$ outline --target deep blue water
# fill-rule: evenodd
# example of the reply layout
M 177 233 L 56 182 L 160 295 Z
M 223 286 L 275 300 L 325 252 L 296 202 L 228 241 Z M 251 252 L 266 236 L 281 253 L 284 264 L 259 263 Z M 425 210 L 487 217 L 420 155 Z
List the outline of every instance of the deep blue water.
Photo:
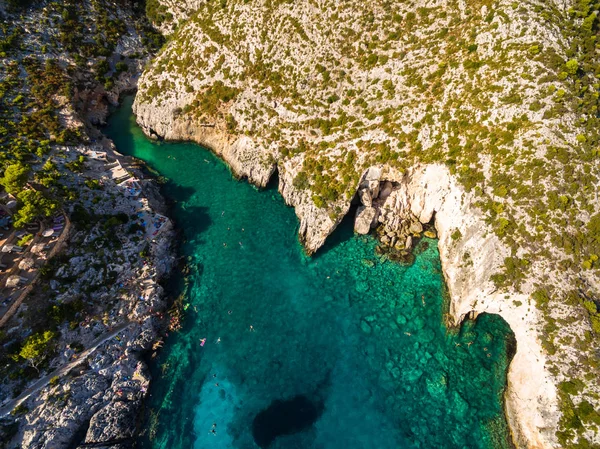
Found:
M 464 324 L 460 330 L 448 330 L 444 325 L 444 286 L 436 240 L 422 239 L 417 248 L 416 262 L 408 268 L 375 255 L 375 238 L 353 236 L 351 223 L 347 220 L 315 257 L 307 258 L 295 237 L 299 222 L 274 188 L 261 191 L 233 179 L 227 167 L 210 152 L 194 144 L 152 142 L 136 127 L 129 99 L 112 117 L 105 133 L 114 140 L 120 152 L 138 157 L 169 180 L 163 192 L 176 203 L 173 214 L 186 239 L 182 249 L 191 266 L 186 297 L 188 306 L 182 331 L 169 337 L 155 364 L 144 447 L 156 449 L 248 448 L 252 447 L 342 449 L 433 448 L 509 448 L 502 401 L 510 330 L 501 318 L 487 314 Z

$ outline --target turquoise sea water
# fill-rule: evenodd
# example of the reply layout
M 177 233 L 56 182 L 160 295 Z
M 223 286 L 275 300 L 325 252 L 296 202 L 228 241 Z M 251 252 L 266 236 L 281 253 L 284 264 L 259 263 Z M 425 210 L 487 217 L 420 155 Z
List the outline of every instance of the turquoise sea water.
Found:
M 410 268 L 386 261 L 375 254 L 376 241 L 370 237 L 354 237 L 350 223 L 345 221 L 322 250 L 312 258 L 305 257 L 296 237 L 297 219 L 274 188 L 260 192 L 245 182 L 234 181 L 227 167 L 207 150 L 193 144 L 157 143 L 146 139 L 135 123 L 129 98 L 112 117 L 106 132 L 122 153 L 137 156 L 168 179 L 164 194 L 176 201 L 174 216 L 185 237 L 183 252 L 189 257 L 191 269 L 186 301 L 190 303 L 181 332 L 170 336 L 155 363 L 144 447 L 156 449 L 242 449 L 262 446 L 276 449 L 509 448 L 508 435 L 502 404 L 510 329 L 500 317 L 485 315 L 464 324 L 460 330 L 449 330 L 443 325 L 444 288 L 436 240 L 423 239 L 418 245 L 416 262 Z

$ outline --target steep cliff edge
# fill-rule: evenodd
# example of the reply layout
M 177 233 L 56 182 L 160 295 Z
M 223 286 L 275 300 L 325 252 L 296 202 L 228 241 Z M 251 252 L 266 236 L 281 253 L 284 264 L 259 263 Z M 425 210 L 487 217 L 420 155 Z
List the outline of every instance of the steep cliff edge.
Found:
M 555 386 L 556 381 L 545 365 L 546 358 L 538 335 L 544 322 L 538 311 L 527 306 L 528 300 L 527 295 L 509 291 L 499 292 L 490 279 L 490 275 L 501 267 L 508 250 L 483 222 L 481 212 L 475 205 L 475 196 L 467 194 L 450 174 L 447 168 L 441 165 L 426 165 L 413 168 L 403 175 L 394 170 L 383 169 L 380 180 L 393 181 L 397 186 L 380 206 L 381 225 L 393 228 L 401 220 L 416 216 L 422 224 L 430 222 L 434 216 L 439 242 L 439 249 L 444 275 L 450 295 L 450 324 L 459 325 L 465 317 L 485 313 L 499 314 L 507 321 L 515 335 L 517 343 L 516 353 L 509 367 L 507 391 L 505 395 L 507 416 L 516 446 L 533 448 L 552 447 L 555 443 L 554 431 L 558 427 L 559 413 Z M 462 235 L 459 239 L 454 233 L 459 229 Z
M 168 13 L 161 18 L 161 29 L 171 34 L 168 43 L 141 77 L 135 109 L 140 124 L 150 136 L 197 141 L 223 156 L 237 175 L 263 186 L 277 166 L 282 194 L 300 218 L 300 238 L 310 253 L 318 249 L 347 212 L 354 197 L 362 202 L 357 222 L 358 232 L 390 228 L 392 242 L 399 225 L 406 233 L 407 220 L 426 222 L 435 214 L 444 271 L 452 298 L 450 313 L 456 323 L 467 313 L 488 311 L 502 315 L 516 333 L 517 353 L 510 368 L 506 407 L 515 437 L 520 447 L 584 447 L 600 444 L 598 386 L 600 315 L 600 222 L 598 154 L 599 133 L 597 77 L 600 66 L 593 42 L 599 36 L 598 2 L 423 1 L 339 2 L 245 2 L 234 0 L 218 3 L 157 1 Z M 410 247 L 409 239 L 393 245 Z

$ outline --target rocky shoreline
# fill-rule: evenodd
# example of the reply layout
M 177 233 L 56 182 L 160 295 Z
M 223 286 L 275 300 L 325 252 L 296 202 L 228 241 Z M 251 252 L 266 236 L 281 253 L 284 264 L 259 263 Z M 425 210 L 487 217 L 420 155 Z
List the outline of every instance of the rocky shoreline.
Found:
M 508 375 L 507 412 L 516 443 L 524 447 L 556 448 L 600 445 L 599 411 L 600 261 L 597 151 L 599 117 L 588 112 L 597 108 L 598 53 L 586 43 L 597 37 L 597 7 L 585 2 L 536 1 L 519 4 L 507 1 L 471 4 L 446 0 L 433 7 L 426 2 L 373 4 L 351 1 L 239 4 L 216 5 L 209 2 L 158 0 L 151 18 L 169 40 L 141 75 L 135 108 L 138 121 L 148 135 L 173 140 L 191 140 L 213 149 L 230 165 L 234 174 L 263 186 L 276 169 L 285 203 L 295 208 L 300 224 L 299 238 L 308 253 L 315 253 L 348 212 L 353 199 L 360 202 L 356 231 L 378 233 L 395 258 L 407 258 L 415 232 L 434 215 L 445 276 L 451 293 L 450 320 L 458 324 L 466 314 L 499 313 L 514 330 L 518 347 Z
M 78 434 L 87 428 L 81 440 L 82 447 L 104 443 L 113 447 L 125 448 L 131 447 L 139 431 L 138 421 L 149 386 L 150 378 L 145 359 L 157 346 L 162 339 L 168 323 L 167 316 L 170 300 L 162 285 L 167 281 L 176 262 L 177 232 L 169 223 L 154 240 L 141 271 L 132 280 L 134 285 L 143 283 L 144 304 L 139 303 L 132 307 L 126 300 L 107 329 L 124 327 L 115 337 L 103 343 L 91 354 L 88 361 L 66 373 L 66 378 L 61 377 L 22 402 L 29 411 L 24 417 L 25 421 L 18 433 L 12 437 L 12 441 L 19 441 L 23 448 L 51 448 L 72 446 Z M 145 177 L 138 200 L 147 200 L 149 211 L 164 215 L 168 214 L 165 201 L 155 181 Z M 114 151 L 113 155 L 125 166 L 142 177 L 141 173 L 134 167 L 137 162 Z M 76 245 L 76 236 L 72 236 L 69 245 Z
M 294 207 L 300 223 L 299 238 L 309 255 L 318 250 L 351 209 L 352 201 L 360 203 L 354 226 L 358 233 L 377 232 L 382 243 L 399 259 L 409 258 L 414 238 L 422 233 L 426 224 L 434 223 L 444 275 L 450 298 L 448 323 L 459 326 L 465 318 L 484 313 L 497 313 L 510 325 L 517 343 L 515 355 L 509 367 L 505 403 L 506 414 L 516 447 L 549 448 L 562 447 L 556 434 L 564 425 L 559 403 L 564 402 L 559 387 L 580 375 L 582 348 L 579 339 L 548 352 L 540 339 L 547 336 L 548 319 L 532 300 L 532 294 L 550 278 L 559 283 L 569 277 L 555 271 L 562 266 L 539 259 L 531 259 L 542 268 L 524 278 L 522 285 L 499 290 L 490 279 L 492 275 L 504 272 L 506 259 L 521 258 L 527 262 L 531 246 L 524 245 L 512 250 L 499 237 L 498 226 L 528 225 L 523 209 L 493 224 L 481 209 L 474 192 L 465 190 L 443 163 L 415 163 L 407 168 L 395 163 L 402 158 L 388 158 L 389 164 L 370 158 L 381 143 L 390 139 L 400 150 L 402 135 L 427 149 L 432 147 L 436 128 L 419 113 L 425 94 L 416 95 L 416 105 L 405 109 L 402 115 L 419 124 L 419 128 L 403 125 L 383 134 L 390 111 L 402 110 L 399 99 L 410 98 L 408 86 L 422 66 L 402 74 L 404 64 L 409 70 L 415 61 L 427 61 L 421 53 L 388 58 L 387 53 L 380 53 L 380 64 L 393 66 L 394 83 L 381 86 L 389 92 L 390 108 L 383 91 L 374 101 L 375 105 L 383 104 L 381 127 L 369 118 L 366 124 L 374 127 L 360 131 L 373 146 L 364 150 L 358 146 L 354 133 L 336 147 L 330 133 L 333 119 L 323 122 L 321 111 L 311 118 L 311 114 L 281 103 L 287 96 L 273 91 L 280 83 L 266 88 L 259 83 L 246 82 L 244 62 L 225 47 L 213 46 L 209 38 L 192 47 L 199 52 L 190 58 L 200 61 L 209 54 L 210 70 L 198 64 L 203 73 L 213 73 L 203 81 L 192 71 L 172 77 L 173 67 L 180 67 L 179 55 L 165 62 L 166 51 L 158 59 L 159 77 L 147 72 L 142 74 L 147 58 L 139 58 L 142 37 L 131 27 L 121 36 L 113 55 L 104 59 L 113 66 L 127 54 L 128 62 L 136 66 L 117 76 L 114 87 L 104 88 L 100 80 L 106 74 L 114 75 L 114 67 L 100 74 L 92 89 L 78 89 L 92 78 L 92 65 L 103 57 L 86 60 L 88 67 L 72 74 L 76 80 L 72 106 L 67 100 L 60 112 L 62 120 L 88 132 L 90 138 L 97 140 L 95 145 L 83 144 L 75 148 L 61 149 L 72 159 L 98 149 L 98 144 L 113 158 L 119 160 L 127 171 L 134 171 L 142 181 L 141 196 L 144 213 L 168 215 L 154 181 L 143 179 L 130 160 L 116 153 L 113 145 L 103 137 L 97 126 L 105 122 L 110 104 L 115 105 L 120 95 L 139 86 L 144 98 L 137 98 L 134 109 L 139 124 L 149 136 L 169 140 L 193 141 L 211 149 L 227 163 L 235 175 L 263 188 L 277 171 L 279 178 L 279 190 L 288 205 Z M 10 421 L 20 423 L 16 435 L 10 425 L 6 434 L 0 428 L 0 442 L 8 441 L 26 448 L 74 447 L 78 444 L 109 444 L 113 447 L 130 447 L 138 430 L 137 421 L 150 381 L 143 355 L 154 348 L 164 323 L 164 313 L 167 307 L 165 293 L 157 281 L 172 270 L 175 258 L 173 245 L 175 230 L 169 225 L 148 252 L 145 268 L 137 257 L 144 248 L 133 242 L 122 250 L 123 264 L 134 273 L 126 289 L 116 288 L 116 282 L 94 295 L 97 304 L 108 305 L 106 314 L 94 323 L 85 322 L 81 333 L 87 348 L 103 336 L 118 331 L 114 338 L 99 343 L 87 362 L 75 365 L 67 375 L 68 379 L 60 378 L 22 401 L 28 410 Z M 323 201 L 322 193 L 298 185 L 297 181 L 306 161 L 326 165 L 337 158 L 345 162 L 352 151 L 359 158 L 354 168 L 362 172 L 357 183 L 353 177 L 351 197 L 340 195 L 326 203 L 324 207 L 318 206 L 314 198 Z M 516 84 L 508 82 L 506 92 L 494 91 L 487 106 L 493 113 L 492 121 L 515 120 L 514 128 L 490 128 L 489 135 L 514 136 L 508 142 L 518 148 L 528 148 L 523 143 L 529 132 L 526 128 L 519 135 L 517 118 L 528 114 L 530 120 L 536 123 L 545 112 L 543 102 L 529 107 L 531 95 L 518 84 L 514 96 L 510 88 Z M 92 253 L 85 255 L 79 247 L 102 243 L 101 228 L 91 228 L 89 239 L 82 231 L 73 233 L 68 255 L 72 258 L 60 267 L 64 279 L 75 279 L 75 294 L 81 293 L 77 282 L 92 284 L 102 279 Z M 482 24 L 499 26 L 500 34 L 496 37 L 488 30 L 480 34 L 477 43 L 468 46 L 468 55 L 491 55 L 492 42 L 517 36 L 522 21 L 516 17 L 517 11 L 507 10 L 511 20 L 504 23 L 502 14 L 490 14 L 486 6 L 481 8 Z M 292 54 L 304 55 L 299 61 L 324 64 L 318 75 L 307 69 L 310 76 L 296 86 L 312 100 L 316 91 L 331 94 L 317 109 L 342 104 L 336 92 L 323 90 L 320 79 L 327 84 L 330 74 L 340 74 L 340 83 L 348 73 L 335 70 L 323 59 L 307 57 L 303 50 Z M 554 322 L 560 321 L 561 340 L 570 341 L 571 336 L 590 335 L 589 316 L 578 313 L 580 304 L 557 305 L 553 303 Z M 519 61 L 525 61 L 523 71 L 535 65 L 541 47 L 554 48 L 562 55 L 564 45 L 560 37 L 549 38 L 547 27 L 527 27 L 531 39 L 523 41 Z M 504 208 L 512 206 L 511 175 L 507 170 L 500 186 L 494 186 L 490 173 L 498 170 L 491 155 L 482 152 L 483 189 Z M 226 73 L 239 71 L 239 84 L 232 83 L 241 93 L 233 106 L 227 102 L 227 91 L 221 98 L 215 93 L 226 70 L 213 65 L 222 60 L 210 57 L 208 47 L 224 57 L 228 65 Z M 283 142 L 288 146 L 297 145 L 301 137 L 325 146 L 327 150 L 319 160 L 300 154 L 282 158 Z M 432 77 L 453 76 L 449 91 L 455 90 L 459 97 L 469 95 L 456 71 L 440 65 Z M 218 120 L 203 115 L 198 102 L 208 94 L 217 96 Z M 175 5 L 165 0 L 175 12 L 175 17 L 183 19 L 204 3 L 191 0 Z M 34 20 L 26 26 L 29 49 L 39 50 L 38 35 L 50 42 L 44 31 L 32 32 Z M 124 213 L 135 206 L 127 200 L 119 201 L 117 206 L 105 205 L 103 213 Z M 540 136 L 548 136 L 548 142 L 558 142 L 552 131 L 558 124 L 545 118 Z M 49 366 L 57 369 L 77 355 L 66 349 Z M 64 341 L 79 342 L 80 335 L 63 323 L 61 330 Z M 65 67 L 76 67 L 63 48 L 52 53 Z M 319 37 L 307 18 L 312 16 L 302 9 L 301 21 L 311 37 Z M 293 127 L 283 138 L 265 131 L 283 129 L 280 124 L 284 122 Z M 591 444 L 599 442 L 597 429 L 582 427 Z M 585 143 L 586 135 L 577 135 L 574 128 L 567 142 L 575 148 L 574 142 Z M 582 399 L 576 391 L 566 395 L 572 407 L 578 407 Z M 200 25 L 192 23 L 186 36 L 203 36 Z M 141 279 L 146 279 L 143 305 L 136 294 Z M 333 173 L 332 181 L 344 177 L 337 165 L 324 169 Z M 348 106 L 356 110 L 362 104 L 349 93 Z M 132 20 L 131 11 L 118 10 L 119 19 Z M 448 108 L 455 114 L 465 113 L 462 103 Z M 386 78 L 383 67 L 375 66 L 373 76 Z M 366 72 L 354 79 L 359 85 L 371 75 Z M 546 164 L 558 165 L 549 151 L 547 157 Z M 313 49 L 335 48 L 328 45 L 309 45 Z M 463 54 L 443 46 L 448 55 Z M 272 48 L 289 48 L 285 40 Z M 64 292 L 56 289 L 57 296 L 70 300 Z M 482 78 L 476 85 L 494 85 Z M 478 101 L 486 96 L 478 92 L 473 95 Z M 364 69 L 361 64 L 351 63 L 349 67 Z M 470 122 L 479 124 L 481 116 L 477 115 Z M 174 94 L 161 96 L 156 94 L 156 90 Z M 593 280 L 592 270 L 582 274 Z M 441 99 L 447 97 L 439 93 L 430 97 Z M 432 51 L 436 61 L 439 54 L 444 52 Z M 137 258 L 136 262 L 124 261 L 130 257 Z M 86 120 L 85 126 L 78 118 L 78 114 Z M 473 111 L 479 115 L 479 102 Z M 549 146 L 538 142 L 541 150 Z M 433 110 L 445 110 L 435 104 Z M 582 320 L 564 320 L 574 316 Z M 501 73 L 497 68 L 488 73 Z M 432 82 L 417 87 L 436 85 Z M 4 7 L 0 0 L 0 13 Z
M 474 317 L 482 313 L 497 313 L 510 325 L 517 342 L 516 353 L 509 367 L 505 404 L 506 412 L 514 443 L 517 447 L 536 448 L 554 447 L 555 439 L 554 433 L 560 416 L 556 391 L 556 381 L 545 366 L 545 357 L 539 337 L 539 329 L 542 324 L 539 312 L 528 306 L 528 295 L 512 292 L 499 292 L 490 279 L 490 274 L 500 269 L 508 250 L 483 221 L 483 215 L 476 205 L 476 197 L 466 192 L 442 164 L 417 165 L 404 173 L 387 166 L 373 166 L 364 173 L 355 194 L 361 203 L 355 221 L 355 232 L 366 233 L 376 228 L 395 246 L 399 241 L 405 256 L 412 245 L 412 237 L 423 232 L 423 226 L 434 220 L 443 270 L 450 297 L 449 324 L 457 326 L 467 317 Z M 162 117 L 151 105 L 135 102 L 134 109 L 139 124 L 150 137 L 172 140 L 190 140 L 211 149 L 229 165 L 236 176 L 247 179 L 258 186 L 264 186 L 275 169 L 275 163 L 267 168 L 262 162 L 264 155 L 252 153 L 256 145 L 244 137 L 236 140 L 217 128 L 194 127 L 192 122 Z M 350 209 L 351 199 L 338 206 L 342 212 L 332 219 L 328 209 L 317 208 L 307 193 L 294 188 L 293 180 L 297 172 L 291 164 L 278 165 L 279 190 L 288 205 L 294 207 L 300 222 L 299 238 L 309 254 L 319 249 Z
M 167 310 L 170 306 L 170 297 L 163 287 L 177 263 L 178 235 L 168 217 L 168 207 L 157 182 L 142 169 L 139 162 L 118 152 L 113 143 L 105 137 L 100 128 L 122 96 L 135 91 L 143 68 L 150 55 L 143 41 L 146 37 L 139 31 L 135 7 L 113 5 L 112 19 L 126 24 L 126 30 L 119 36 L 111 56 L 98 59 L 106 62 L 113 82 L 103 85 L 90 74 L 94 58 L 86 64 L 75 66 L 66 48 L 48 46 L 52 57 L 69 69 L 70 97 L 61 97 L 60 108 L 56 112 L 64 126 L 79 131 L 81 139 L 77 145 L 63 145 L 56 148 L 59 164 L 84 161 L 78 171 L 65 171 L 68 187 L 78 191 L 77 201 L 64 206 L 73 223 L 66 249 L 48 264 L 54 274 L 38 283 L 15 315 L 3 328 L 3 337 L 13 343 L 27 335 L 28 320 L 46 327 L 51 318 L 40 316 L 46 308 L 83 309 L 67 321 L 58 324 L 51 357 L 41 369 L 41 378 L 6 378 L 0 400 L 0 448 L 40 448 L 93 447 L 129 448 L 133 446 L 140 429 L 140 415 L 150 382 L 146 356 L 157 349 L 169 323 Z M 47 26 L 51 8 L 36 5 L 27 11 L 26 22 L 13 21 L 28 30 L 25 38 L 32 49 L 53 40 L 58 30 Z M 123 186 L 123 178 L 137 181 L 138 191 L 130 191 Z M 0 14 L 9 14 L 4 5 L 0 1 Z M 93 24 L 95 11 L 87 5 Z M 22 55 L 18 52 L 13 59 L 18 62 Z M 126 70 L 114 70 L 120 63 Z

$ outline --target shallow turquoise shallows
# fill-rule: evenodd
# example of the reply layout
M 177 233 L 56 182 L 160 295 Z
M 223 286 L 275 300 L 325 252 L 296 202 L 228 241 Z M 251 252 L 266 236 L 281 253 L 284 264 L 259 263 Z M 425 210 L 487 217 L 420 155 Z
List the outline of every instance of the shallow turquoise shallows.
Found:
M 416 249 L 416 263 L 406 268 L 375 255 L 376 240 L 352 235 L 351 223 L 345 221 L 315 258 L 305 257 L 295 235 L 299 222 L 274 188 L 258 191 L 247 183 L 234 180 L 228 168 L 208 151 L 193 144 L 156 143 L 146 139 L 134 122 L 130 99 L 114 114 L 106 131 L 121 152 L 138 157 L 169 180 L 163 192 L 175 202 L 174 215 L 185 236 L 184 253 L 190 260 L 191 271 L 186 299 L 189 304 L 181 331 L 171 336 L 154 364 L 145 447 L 159 449 L 217 449 L 266 447 L 278 449 L 509 448 L 508 433 L 502 403 L 509 342 L 513 337 L 507 324 L 498 316 L 482 315 L 474 322 L 466 322 L 459 331 L 444 327 L 444 286 L 436 240 L 422 239 Z

